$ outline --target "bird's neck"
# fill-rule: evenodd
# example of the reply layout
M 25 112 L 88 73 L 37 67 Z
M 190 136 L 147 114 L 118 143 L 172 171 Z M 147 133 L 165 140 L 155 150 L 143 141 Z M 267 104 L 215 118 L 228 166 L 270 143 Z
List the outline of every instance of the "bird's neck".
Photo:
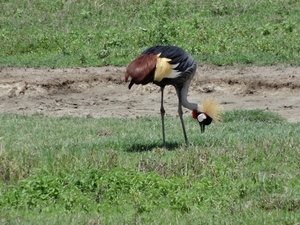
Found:
M 197 103 L 189 102 L 187 98 L 188 88 L 189 87 L 183 87 L 181 91 L 181 102 L 182 106 L 191 110 L 197 110 L 198 112 L 199 108 L 199 105 Z
M 181 102 L 182 106 L 190 110 L 197 110 L 198 112 L 199 108 L 199 105 L 197 103 L 191 102 L 188 101 L 187 98 L 189 83 L 186 83 L 181 90 L 180 94 L 181 100 Z
M 195 110 L 199 111 L 199 105 L 196 103 L 190 102 L 185 98 L 186 99 L 182 98 L 182 106 L 191 110 Z

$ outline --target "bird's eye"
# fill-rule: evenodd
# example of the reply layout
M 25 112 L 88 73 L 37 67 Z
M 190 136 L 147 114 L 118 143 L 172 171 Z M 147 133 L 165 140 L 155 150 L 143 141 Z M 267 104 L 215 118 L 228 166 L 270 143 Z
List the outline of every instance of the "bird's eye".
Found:
M 202 121 L 205 120 L 207 118 L 205 114 L 203 113 L 202 113 L 197 116 L 197 120 L 200 122 L 204 122 Z

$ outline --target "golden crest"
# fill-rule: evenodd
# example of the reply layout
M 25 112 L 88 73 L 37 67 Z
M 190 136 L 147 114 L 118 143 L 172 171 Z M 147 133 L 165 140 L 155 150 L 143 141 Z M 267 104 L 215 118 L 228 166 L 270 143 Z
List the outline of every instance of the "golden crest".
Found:
M 201 107 L 200 111 L 205 113 L 206 114 L 210 117 L 211 117 L 214 122 L 219 123 L 217 122 L 222 122 L 223 112 L 223 106 L 214 98 L 207 98 L 209 99 L 204 99 L 200 107 Z

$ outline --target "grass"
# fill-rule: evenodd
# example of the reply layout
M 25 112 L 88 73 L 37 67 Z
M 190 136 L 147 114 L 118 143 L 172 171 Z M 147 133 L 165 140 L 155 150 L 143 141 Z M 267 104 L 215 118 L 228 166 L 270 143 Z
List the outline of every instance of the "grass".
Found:
M 58 67 L 85 66 L 126 65 L 145 49 L 153 45 L 176 45 L 180 46 L 192 54 L 198 62 L 220 65 L 245 64 L 267 65 L 274 64 L 299 65 L 300 51 L 300 23 L 299 25 L 300 2 L 295 0 L 244 0 L 200 1 L 190 0 L 172 1 L 164 0 L 160 1 L 120 0 L 105 1 L 59 0 L 29 0 L 25 1 L 18 0 L 0 1 L 0 41 L 1 45 L 0 66 Z
M 166 135 L 168 149 L 161 148 L 162 140 L 160 119 L 152 117 L 134 119 L 52 118 L 41 115 L 25 116 L 10 114 L 0 114 L 0 224 L 7 224 L 214 224 L 300 224 L 300 170 L 299 166 L 300 154 L 299 124 L 291 123 L 273 113 L 258 110 L 226 112 L 224 121 L 221 125 L 211 124 L 202 135 L 198 124 L 190 118 L 185 118 L 190 145 L 185 148 L 179 118 L 166 118 Z M 193 0 L 167 1 L 114 0 L 110 1 L 50 0 L 5 0 L 0 2 L 0 66 L 45 67 L 97 66 L 110 65 L 126 65 L 144 49 L 153 45 L 178 45 L 190 52 L 199 63 L 209 63 L 219 65 L 245 64 L 266 65 L 279 64 L 299 66 L 300 58 L 299 20 L 300 2 L 295 0 L 247 0 L 197 1 Z
M 135 119 L 90 119 L 65 117 L 59 118 L 46 117 L 42 115 L 26 116 L 7 114 L 0 115 L 0 219 L 2 224 L 164 224 L 205 224 L 297 224 L 300 220 L 300 192 L 299 165 L 300 155 L 299 124 L 288 123 L 282 118 L 275 114 L 258 110 L 246 111 L 228 111 L 221 125 L 211 124 L 204 134 L 200 134 L 199 125 L 191 118 L 185 118 L 190 145 L 185 148 L 179 118 L 166 118 L 166 134 L 168 149 L 162 149 L 160 118 L 151 117 Z

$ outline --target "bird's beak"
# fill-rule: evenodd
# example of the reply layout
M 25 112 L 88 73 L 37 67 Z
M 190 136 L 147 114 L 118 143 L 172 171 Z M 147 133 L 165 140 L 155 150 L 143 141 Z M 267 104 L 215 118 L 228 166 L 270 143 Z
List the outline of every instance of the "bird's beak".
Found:
M 203 122 L 199 122 L 201 133 L 204 133 L 205 129 L 205 124 Z

